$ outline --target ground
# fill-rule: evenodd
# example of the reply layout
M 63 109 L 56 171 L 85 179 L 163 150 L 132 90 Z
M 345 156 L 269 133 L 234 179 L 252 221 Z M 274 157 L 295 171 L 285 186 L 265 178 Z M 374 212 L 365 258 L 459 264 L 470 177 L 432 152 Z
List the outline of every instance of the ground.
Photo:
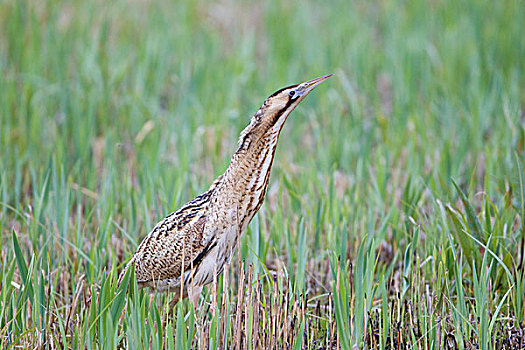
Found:
M 0 347 L 99 348 L 241 348 L 520 349 L 524 347 L 525 289 L 524 255 L 525 35 L 525 6 L 522 1 L 291 1 L 246 2 L 240 1 L 31 1 L 0 2 Z M 185 301 L 169 312 L 170 295 L 151 295 L 138 290 L 131 274 L 119 288 L 115 281 L 130 255 L 157 221 L 203 191 L 226 168 L 240 132 L 266 97 L 279 88 L 332 72 L 336 75 L 309 95 L 287 121 L 278 146 L 267 199 L 245 235 L 228 271 L 204 291 L 196 311 Z

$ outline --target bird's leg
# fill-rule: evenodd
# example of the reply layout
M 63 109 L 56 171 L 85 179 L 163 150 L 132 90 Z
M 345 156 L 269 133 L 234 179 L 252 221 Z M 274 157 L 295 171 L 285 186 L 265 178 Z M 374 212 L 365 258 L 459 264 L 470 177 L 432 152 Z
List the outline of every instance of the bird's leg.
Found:
M 194 307 L 194 311 L 196 311 L 198 304 L 200 296 L 202 290 L 202 286 L 187 286 L 183 291 L 182 297 L 181 298 L 181 293 L 174 293 L 174 295 L 168 305 L 168 309 L 170 313 L 173 312 L 173 309 L 179 301 L 183 299 L 187 296 L 189 296 L 190 301 Z
M 189 295 L 190 293 L 190 300 L 196 310 L 197 307 L 199 303 L 199 300 L 202 289 L 202 286 L 192 286 L 191 285 Z
M 200 318 L 198 314 L 198 310 L 200 295 L 202 290 L 202 286 L 198 286 L 192 285 L 188 287 L 188 291 L 190 302 L 192 306 L 194 314 L 195 319 L 195 323 L 197 338 L 199 340 L 200 336 L 202 328 L 202 324 Z
M 168 304 L 168 314 L 171 316 L 175 315 L 174 309 L 178 302 L 183 300 L 188 295 L 188 291 L 185 287 L 183 290 L 178 290 L 178 288 L 175 288 L 175 293 L 173 293 L 173 297 L 172 298 Z
M 174 308 L 180 299 L 180 294 L 178 293 L 174 293 L 174 295 L 170 302 L 169 301 L 168 308 L 169 312 L 172 312 Z

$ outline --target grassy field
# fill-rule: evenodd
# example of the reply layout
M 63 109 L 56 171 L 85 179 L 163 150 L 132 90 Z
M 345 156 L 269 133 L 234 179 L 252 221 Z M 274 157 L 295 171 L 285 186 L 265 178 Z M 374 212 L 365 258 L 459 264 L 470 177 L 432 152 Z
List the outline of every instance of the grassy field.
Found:
M 307 1 L 295 2 L 209 1 L 6 1 L 0 1 L 0 348 L 154 348 L 343 349 L 364 348 L 395 349 L 519 349 L 525 347 L 525 158 L 525 4 L 521 1 Z M 158 220 L 201 192 L 227 167 L 239 134 L 265 98 L 276 89 L 332 72 L 336 75 L 313 92 L 291 116 L 281 135 L 266 201 L 246 233 L 228 271 L 205 290 L 196 311 L 185 301 L 168 313 L 169 295 L 150 295 L 138 289 L 132 275 L 118 288 L 115 279 L 141 240 Z

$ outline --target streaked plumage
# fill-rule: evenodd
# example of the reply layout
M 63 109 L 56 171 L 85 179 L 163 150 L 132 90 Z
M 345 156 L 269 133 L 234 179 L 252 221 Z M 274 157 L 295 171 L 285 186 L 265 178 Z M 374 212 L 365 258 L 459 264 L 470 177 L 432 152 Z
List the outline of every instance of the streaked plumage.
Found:
M 253 116 L 249 125 L 242 131 L 239 141 L 239 148 L 232 157 L 231 162 L 224 174 L 218 177 L 209 189 L 160 221 L 144 239 L 121 275 L 130 267 L 134 265 L 137 282 L 141 287 L 150 287 L 159 292 L 180 290 L 181 274 L 184 273 L 183 285 L 190 289 L 192 299 L 196 304 L 202 286 L 212 282 L 214 273 L 221 274 L 225 264 L 230 261 L 238 239 L 261 206 L 267 190 L 269 177 L 279 135 L 288 116 L 313 88 L 331 76 L 327 75 L 304 83 L 290 86 L 279 90 L 270 96 Z

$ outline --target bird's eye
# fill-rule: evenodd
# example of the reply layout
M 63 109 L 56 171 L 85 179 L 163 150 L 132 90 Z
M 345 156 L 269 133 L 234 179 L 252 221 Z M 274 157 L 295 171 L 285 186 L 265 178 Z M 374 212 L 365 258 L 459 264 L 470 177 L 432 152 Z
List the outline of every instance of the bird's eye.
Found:
M 293 98 L 294 94 L 295 96 L 295 91 L 293 90 L 289 92 L 289 96 Z

